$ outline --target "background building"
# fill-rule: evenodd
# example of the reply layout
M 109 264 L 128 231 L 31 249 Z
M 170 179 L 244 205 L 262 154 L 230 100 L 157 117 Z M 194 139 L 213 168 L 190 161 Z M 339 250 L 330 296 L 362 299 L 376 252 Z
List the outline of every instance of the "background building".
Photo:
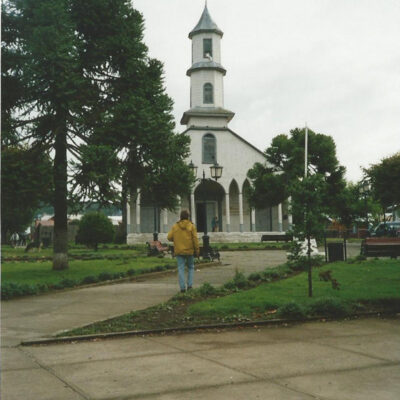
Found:
M 206 6 L 197 25 L 189 34 L 192 44 L 192 64 L 187 73 L 191 80 L 190 93 L 190 109 L 184 113 L 180 123 L 187 126 L 185 132 L 191 139 L 190 151 L 191 155 L 188 161 L 198 167 L 198 179 L 204 175 L 207 181 L 203 182 L 199 180 L 190 196 L 181 199 L 181 208 L 190 209 L 193 221 L 201 235 L 204 230 L 205 220 L 207 220 L 207 229 L 211 231 L 213 217 L 218 217 L 218 231 L 210 233 L 211 240 L 216 242 L 245 241 L 259 241 L 262 234 L 270 232 L 278 233 L 287 230 L 291 222 L 287 210 L 287 204 L 261 209 L 251 209 L 245 196 L 246 188 L 251 184 L 246 175 L 256 162 L 265 163 L 265 158 L 263 153 L 229 128 L 228 124 L 235 114 L 224 107 L 224 78 L 226 70 L 221 63 L 221 41 L 223 33 L 212 19 Z M 163 210 L 156 210 L 142 199 L 139 191 L 136 201 L 128 204 L 127 240 L 128 244 L 145 242 L 151 239 L 154 231 L 161 232 L 160 239 L 165 240 L 164 235 L 178 219 L 180 209 L 173 213 Z M 210 167 L 216 163 L 223 167 L 222 177 L 216 182 L 210 178 Z

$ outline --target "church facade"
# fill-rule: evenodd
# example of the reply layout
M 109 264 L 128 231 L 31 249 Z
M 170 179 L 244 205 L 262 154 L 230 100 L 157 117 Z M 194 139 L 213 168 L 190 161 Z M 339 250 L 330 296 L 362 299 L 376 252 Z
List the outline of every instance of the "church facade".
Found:
M 263 153 L 229 128 L 228 124 L 234 116 L 233 112 L 224 107 L 224 78 L 226 71 L 221 62 L 221 41 L 223 33 L 214 22 L 206 5 L 199 21 L 189 34 L 192 44 L 192 64 L 186 73 L 190 78 L 190 109 L 183 113 L 181 124 L 186 126 L 185 132 L 191 139 L 189 163 L 197 167 L 197 181 L 189 197 L 180 199 L 180 208 L 174 212 L 163 210 L 156 210 L 151 206 L 141 201 L 140 191 L 127 205 L 127 244 L 143 243 L 152 239 L 154 231 L 159 232 L 160 241 L 166 241 L 166 233 L 179 218 L 180 209 L 189 209 L 194 223 L 197 227 L 200 238 L 207 229 L 211 242 L 258 242 L 263 234 L 285 232 L 291 226 L 291 217 L 288 213 L 286 204 L 260 209 L 251 208 L 248 203 L 245 194 L 251 183 L 247 177 L 247 173 L 256 162 L 265 163 L 265 157 Z M 221 177 L 217 181 L 211 177 L 210 167 L 217 164 L 223 168 Z

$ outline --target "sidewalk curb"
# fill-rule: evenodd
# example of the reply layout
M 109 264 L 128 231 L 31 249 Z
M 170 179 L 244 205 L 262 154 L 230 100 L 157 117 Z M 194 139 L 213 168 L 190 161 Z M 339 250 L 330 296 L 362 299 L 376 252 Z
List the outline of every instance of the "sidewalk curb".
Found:
M 317 317 L 312 317 L 305 319 L 278 319 L 229 323 L 199 325 L 187 327 L 179 327 L 145 330 L 141 330 L 84 335 L 54 338 L 47 338 L 23 341 L 19 344 L 25 346 L 58 344 L 88 341 L 99 339 L 107 339 L 128 337 L 174 333 L 179 333 L 194 332 L 198 330 L 206 330 L 225 329 L 243 327 L 253 327 L 264 326 L 285 325 L 319 321 L 323 322 L 330 321 L 338 321 L 348 319 L 355 319 L 374 316 L 380 317 L 383 316 L 395 316 L 400 314 L 397 312 L 375 312 L 371 312 L 356 314 L 341 318 Z

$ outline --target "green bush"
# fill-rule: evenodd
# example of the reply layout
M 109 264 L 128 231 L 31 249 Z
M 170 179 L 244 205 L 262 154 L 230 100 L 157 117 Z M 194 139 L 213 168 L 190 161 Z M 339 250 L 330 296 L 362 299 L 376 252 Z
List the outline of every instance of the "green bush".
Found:
M 262 278 L 260 274 L 261 273 L 253 272 L 255 273 L 251 273 L 248 277 L 248 280 L 251 281 L 255 282 L 263 280 L 262 279 Z
M 90 212 L 92 213 L 85 214 L 80 221 L 79 225 L 79 229 L 76 238 L 76 243 L 85 244 L 86 246 L 94 248 L 97 251 L 99 243 L 103 243 L 112 242 L 114 235 L 114 228 L 111 222 L 107 216 L 102 213 L 98 212 Z
M 98 278 L 96 276 L 90 275 L 91 276 L 87 276 L 82 279 L 82 284 L 89 284 L 96 283 L 98 282 Z
M 111 280 L 112 278 L 112 274 L 108 272 L 103 272 L 99 274 L 98 278 L 100 281 L 104 281 Z
M 16 297 L 23 296 L 38 294 L 40 289 L 36 286 L 38 285 L 20 284 L 12 282 L 5 282 L 1 284 L 1 299 L 6 300 Z
M 72 287 L 76 286 L 78 284 L 77 281 L 76 281 L 72 279 L 64 279 L 58 284 L 62 287 L 60 288 Z
M 199 292 L 202 297 L 205 297 L 213 295 L 217 292 L 217 289 L 207 282 L 206 282 L 199 288 Z
M 282 318 L 293 319 L 301 319 L 305 318 L 305 312 L 303 308 L 299 305 L 293 301 L 290 302 L 285 304 L 278 308 L 277 315 Z
M 343 317 L 349 314 L 350 312 L 349 306 L 343 301 L 341 299 L 332 297 L 327 297 L 325 298 L 321 298 L 316 300 L 311 304 L 309 308 L 309 312 L 311 315 L 333 317 Z

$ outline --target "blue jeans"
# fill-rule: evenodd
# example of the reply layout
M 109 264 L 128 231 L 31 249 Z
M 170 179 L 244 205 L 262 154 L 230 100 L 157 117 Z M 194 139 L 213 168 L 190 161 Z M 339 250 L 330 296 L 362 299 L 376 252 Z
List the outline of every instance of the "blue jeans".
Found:
M 187 264 L 188 268 L 188 272 L 187 287 L 192 287 L 193 283 L 194 269 L 194 256 L 192 255 L 177 255 L 178 273 L 180 289 L 185 291 L 185 265 Z

